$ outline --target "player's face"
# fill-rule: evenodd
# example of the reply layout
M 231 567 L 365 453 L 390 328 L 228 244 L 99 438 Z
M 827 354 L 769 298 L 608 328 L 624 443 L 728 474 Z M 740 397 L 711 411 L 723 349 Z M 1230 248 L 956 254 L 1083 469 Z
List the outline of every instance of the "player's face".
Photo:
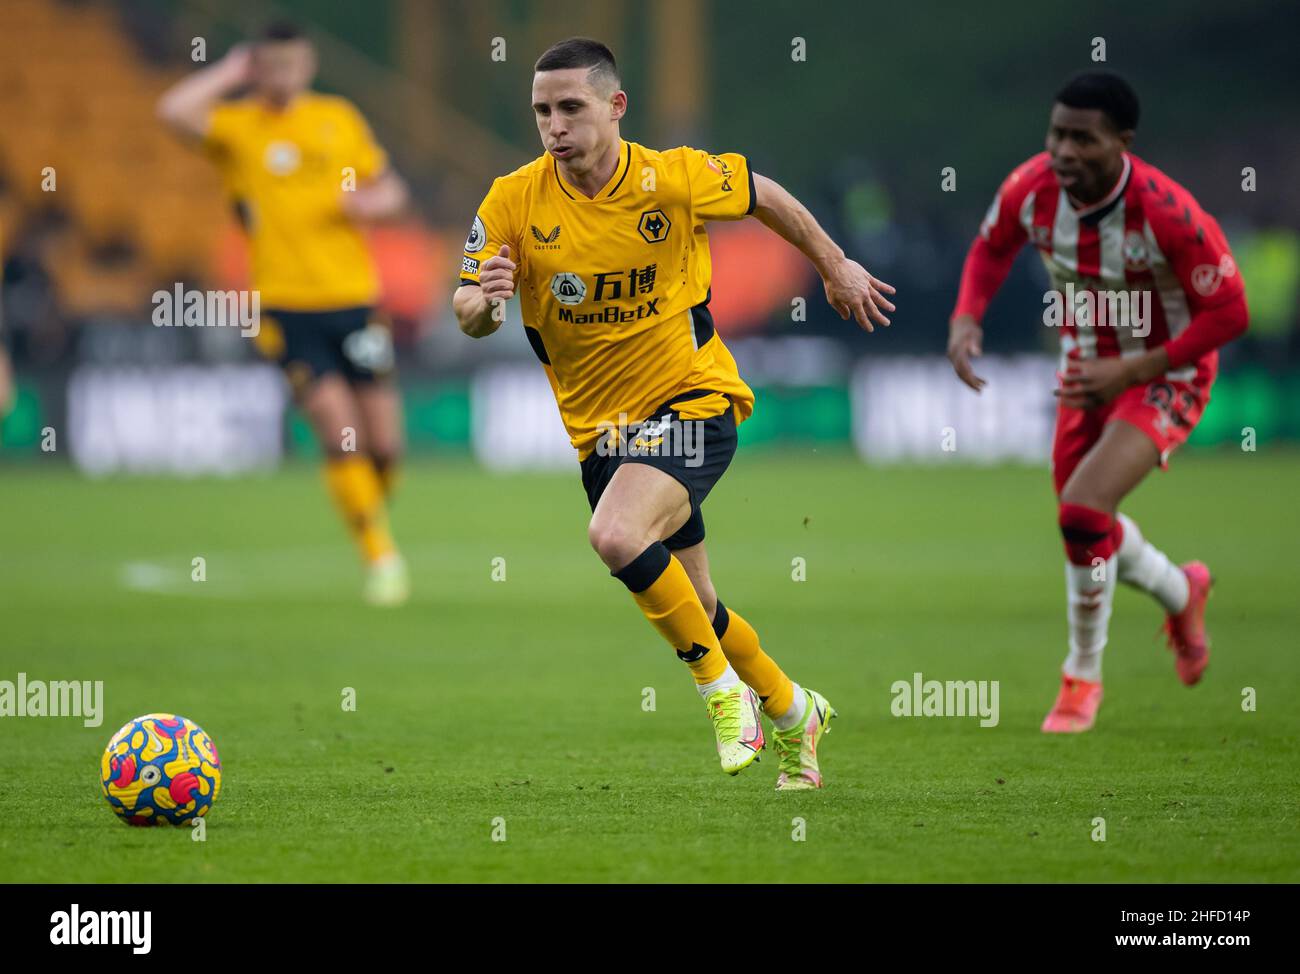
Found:
M 618 121 L 626 107 L 626 95 L 621 91 L 603 93 L 591 85 L 587 67 L 539 72 L 535 74 L 532 91 L 532 102 L 539 133 L 544 149 L 573 172 L 584 172 L 595 167 L 618 137 Z
M 310 42 L 303 38 L 289 41 L 265 42 L 256 46 L 254 53 L 254 85 L 258 95 L 276 104 L 285 104 L 310 86 L 316 70 L 315 52 Z
M 1131 143 L 1132 132 L 1117 132 L 1104 113 L 1098 109 L 1078 109 L 1058 103 L 1052 108 L 1046 142 L 1053 170 L 1061 186 L 1076 199 L 1085 202 L 1101 199 L 1112 189 L 1122 170 L 1122 155 Z

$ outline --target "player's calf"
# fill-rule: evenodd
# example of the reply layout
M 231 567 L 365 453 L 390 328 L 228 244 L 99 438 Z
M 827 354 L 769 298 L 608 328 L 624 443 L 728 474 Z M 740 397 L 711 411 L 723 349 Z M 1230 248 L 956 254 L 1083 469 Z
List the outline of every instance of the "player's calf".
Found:
M 612 574 L 626 585 L 640 609 L 689 668 L 713 724 L 719 757 L 724 771 L 734 775 L 752 763 L 764 744 L 756 698 L 751 689 L 743 684 L 723 654 L 716 633 L 682 564 L 673 556 L 662 542 L 654 542 L 624 567 Z

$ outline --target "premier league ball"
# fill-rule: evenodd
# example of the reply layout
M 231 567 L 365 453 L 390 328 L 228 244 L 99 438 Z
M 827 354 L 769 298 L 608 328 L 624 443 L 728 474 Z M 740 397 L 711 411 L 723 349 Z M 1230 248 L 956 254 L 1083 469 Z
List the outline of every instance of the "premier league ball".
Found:
M 206 815 L 219 792 L 221 777 L 220 764 L 215 746 L 206 733 L 192 721 L 177 715 L 157 713 L 140 717 L 123 726 L 111 739 L 101 760 L 101 782 L 104 796 L 117 815 L 130 825 L 189 824 L 197 817 Z

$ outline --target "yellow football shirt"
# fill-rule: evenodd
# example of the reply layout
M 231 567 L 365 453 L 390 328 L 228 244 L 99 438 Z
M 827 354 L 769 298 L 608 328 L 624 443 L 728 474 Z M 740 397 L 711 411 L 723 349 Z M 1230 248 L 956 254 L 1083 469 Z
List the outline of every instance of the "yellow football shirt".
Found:
M 309 311 L 373 304 L 378 298 L 379 280 L 363 234 L 340 208 L 346 179 L 353 175 L 357 186 L 382 173 L 388 160 L 359 111 L 345 98 L 305 92 L 279 112 L 252 98 L 223 103 L 212 111 L 205 146 L 222 171 L 224 183 L 245 214 L 250 242 L 252 280 L 264 308 Z
M 729 398 L 739 423 L 752 413 L 753 393 L 739 376 L 734 359 L 715 331 L 708 306 L 712 266 L 705 222 L 742 219 L 754 210 L 754 186 L 747 160 L 739 154 L 712 154 L 686 146 L 659 152 L 631 142 L 622 142 L 619 164 L 607 185 L 592 199 L 567 184 L 549 153 L 494 182 L 475 219 L 463 255 L 461 283 L 477 283 L 480 265 L 507 244 L 518 267 L 516 283 L 529 342 L 544 366 L 573 446 L 584 459 L 594 448 L 603 424 L 636 423 L 679 395 L 706 390 L 713 393 L 685 401 L 678 410 L 683 419 L 704 418 L 725 411 Z

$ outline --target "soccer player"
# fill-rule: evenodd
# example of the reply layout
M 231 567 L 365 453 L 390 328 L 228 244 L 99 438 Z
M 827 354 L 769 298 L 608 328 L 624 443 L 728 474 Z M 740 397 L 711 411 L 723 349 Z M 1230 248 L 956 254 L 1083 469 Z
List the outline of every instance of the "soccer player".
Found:
M 711 266 L 706 222 L 754 216 L 801 250 L 817 266 L 831 307 L 870 331 L 894 307 L 883 295 L 894 291 L 847 257 L 800 203 L 773 181 L 751 171 L 746 157 L 680 147 L 660 152 L 620 138 L 620 122 L 629 107 L 614 57 L 604 43 L 575 37 L 551 46 L 536 63 L 531 100 L 544 153 L 532 163 L 494 181 L 468 235 L 454 308 L 463 332 L 477 338 L 494 333 L 505 320 L 505 301 L 519 291 L 525 332 L 551 383 L 562 418 L 579 458 L 582 482 L 593 511 L 587 535 L 597 554 L 690 670 L 711 718 L 722 769 L 735 775 L 755 760 L 765 741 L 758 705 L 774 721 L 780 791 L 821 788 L 817 746 L 834 712 L 822 695 L 793 683 L 763 649 L 752 625 L 718 600 L 709 572 L 701 505 L 733 458 L 737 424 L 750 415 L 754 397 L 714 327 L 708 304 Z
M 15 387 L 12 367 L 5 344 L 3 324 L 3 318 L 0 314 L 0 422 L 2 422 L 12 409 L 15 402 Z
M 157 113 L 172 129 L 203 147 L 220 169 L 250 241 L 253 288 L 260 294 L 262 317 L 256 341 L 261 352 L 280 364 L 325 453 L 325 481 L 367 565 L 364 598 L 375 605 L 400 605 L 408 596 L 407 570 L 388 529 L 387 505 L 403 443 L 399 393 L 395 384 L 392 340 L 388 325 L 374 313 L 380 283 L 360 227 L 392 216 L 404 209 L 409 194 L 358 110 L 346 99 L 310 91 L 317 62 L 313 45 L 290 24 L 273 24 L 254 45 L 237 45 L 222 60 L 180 81 L 161 97 Z M 225 98 L 246 87 L 250 94 L 234 101 Z
M 1246 330 L 1247 315 L 1242 282 L 1221 229 L 1185 189 L 1130 151 L 1139 117 L 1138 97 L 1123 79 L 1108 73 L 1085 73 L 1074 78 L 1055 96 L 1044 151 L 1016 168 L 998 191 L 967 257 L 950 329 L 948 355 L 958 376 L 977 393 L 984 384 L 970 363 L 981 351 L 981 317 L 1026 241 L 1037 249 L 1052 282 L 1046 303 L 1062 308 L 1061 359 L 1052 470 L 1065 549 L 1069 647 L 1059 694 L 1041 729 L 1046 732 L 1082 732 L 1092 727 L 1102 698 L 1101 664 L 1116 579 L 1151 594 L 1167 612 L 1165 628 L 1179 678 L 1188 686 L 1199 682 L 1210 650 L 1203 616 L 1212 578 L 1202 561 L 1176 566 L 1118 509 L 1122 500 L 1157 466 L 1165 470 L 1171 452 L 1186 440 L 1205 409 L 1218 364 L 1218 348 Z

